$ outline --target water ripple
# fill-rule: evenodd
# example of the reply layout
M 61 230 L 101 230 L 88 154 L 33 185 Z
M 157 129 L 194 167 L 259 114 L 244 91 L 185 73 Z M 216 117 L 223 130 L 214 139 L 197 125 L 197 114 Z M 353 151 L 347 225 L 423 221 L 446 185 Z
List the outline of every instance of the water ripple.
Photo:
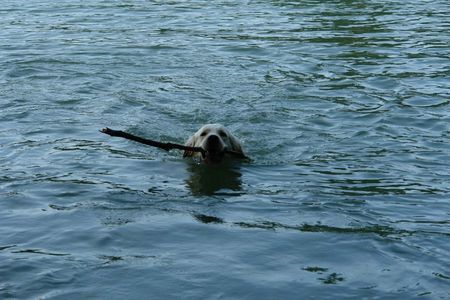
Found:
M 91 0 L 80 3 L 64 1 L 12 1 L 3 2 L 0 17 L 2 31 L 0 83 L 0 270 L 9 276 L 0 283 L 0 298 L 95 298 L 122 297 L 140 298 L 150 293 L 160 298 L 375 298 L 448 298 L 449 233 L 448 228 L 449 161 L 449 7 L 446 1 L 288 1 L 128 1 L 119 3 Z M 181 152 L 165 152 L 127 141 L 105 137 L 97 131 L 105 125 L 154 139 L 182 143 L 204 123 L 225 123 L 242 141 L 252 162 L 228 164 L 213 168 L 183 160 Z

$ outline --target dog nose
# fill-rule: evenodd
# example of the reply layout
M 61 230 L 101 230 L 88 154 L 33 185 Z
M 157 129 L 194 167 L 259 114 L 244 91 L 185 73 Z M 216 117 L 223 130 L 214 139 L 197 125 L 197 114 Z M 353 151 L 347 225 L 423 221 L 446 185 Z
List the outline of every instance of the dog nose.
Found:
M 207 142 L 214 144 L 219 143 L 219 137 L 216 135 L 210 135 L 207 140 L 209 141 Z
M 216 151 L 221 150 L 221 142 L 219 136 L 215 135 L 210 135 L 207 139 L 207 147 L 209 150 L 210 151 Z

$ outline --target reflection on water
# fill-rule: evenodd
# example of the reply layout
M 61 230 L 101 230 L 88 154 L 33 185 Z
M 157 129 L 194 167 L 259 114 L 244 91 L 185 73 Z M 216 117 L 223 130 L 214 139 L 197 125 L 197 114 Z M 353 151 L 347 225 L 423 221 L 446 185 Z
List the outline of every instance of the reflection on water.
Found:
M 212 195 L 220 191 L 225 190 L 240 191 L 242 183 L 241 178 L 242 175 L 235 163 L 227 161 L 214 165 L 199 163 L 190 163 L 188 167 L 188 171 L 190 174 L 186 182 L 190 190 L 193 195 Z

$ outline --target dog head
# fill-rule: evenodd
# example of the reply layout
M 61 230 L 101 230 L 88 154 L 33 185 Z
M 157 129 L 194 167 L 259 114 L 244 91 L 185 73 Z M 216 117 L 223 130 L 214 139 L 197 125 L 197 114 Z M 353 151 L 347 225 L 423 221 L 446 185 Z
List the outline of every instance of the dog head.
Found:
M 238 152 L 243 154 L 242 146 L 238 139 L 231 134 L 225 127 L 219 124 L 207 124 L 201 128 L 192 136 L 188 140 L 185 145 L 193 147 L 200 147 L 205 150 L 204 160 L 210 162 L 220 162 L 225 156 L 227 150 Z M 185 151 L 183 157 L 201 156 L 202 154 Z

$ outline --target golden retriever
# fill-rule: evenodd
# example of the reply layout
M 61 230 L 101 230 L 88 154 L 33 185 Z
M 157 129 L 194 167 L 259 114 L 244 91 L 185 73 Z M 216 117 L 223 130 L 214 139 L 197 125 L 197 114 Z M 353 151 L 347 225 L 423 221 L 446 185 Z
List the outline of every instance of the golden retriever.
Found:
M 185 146 L 196 147 L 200 147 L 205 151 L 204 155 L 198 152 L 193 152 L 185 151 L 182 157 L 201 157 L 206 162 L 213 162 L 213 163 L 222 161 L 226 155 L 228 151 L 230 151 L 240 155 L 241 157 L 245 157 L 245 156 L 241 142 L 222 125 L 218 124 L 207 124 L 202 127 L 193 135 L 189 138 L 185 144 Z

